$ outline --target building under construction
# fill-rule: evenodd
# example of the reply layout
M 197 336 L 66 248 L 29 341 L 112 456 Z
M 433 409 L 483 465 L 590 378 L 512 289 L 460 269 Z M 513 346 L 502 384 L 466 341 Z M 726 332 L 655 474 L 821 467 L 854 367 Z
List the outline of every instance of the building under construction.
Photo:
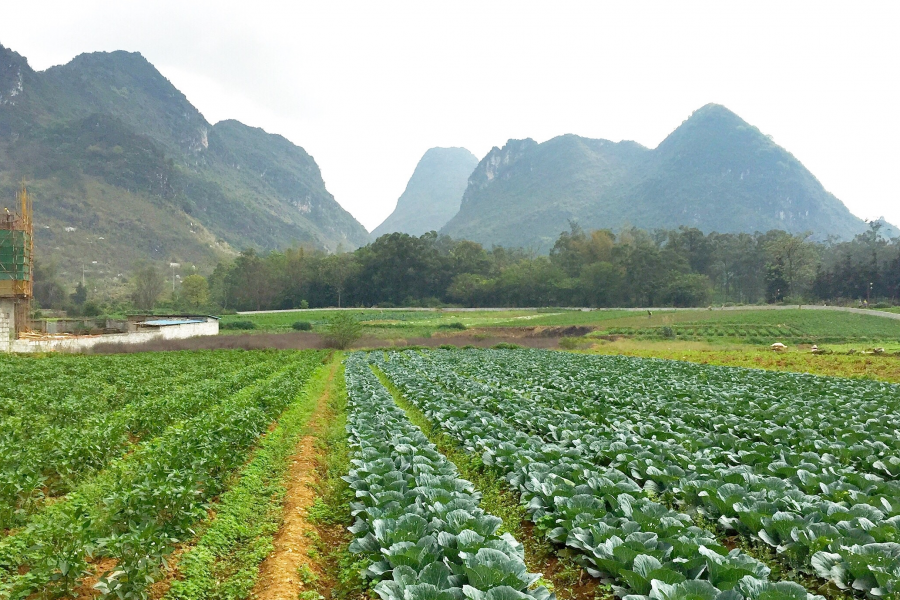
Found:
M 0 213 L 0 351 L 7 350 L 15 339 L 27 328 L 33 291 L 33 234 L 32 205 L 23 181 L 14 206 L 5 206 Z

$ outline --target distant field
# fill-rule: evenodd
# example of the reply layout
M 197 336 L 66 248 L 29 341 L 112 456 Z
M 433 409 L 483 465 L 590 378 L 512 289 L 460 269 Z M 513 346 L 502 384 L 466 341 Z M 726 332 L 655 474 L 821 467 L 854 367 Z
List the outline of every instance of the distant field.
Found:
M 736 345 L 716 345 L 700 342 L 677 342 L 670 344 L 663 342 L 621 340 L 617 342 L 596 345 L 586 352 L 591 354 L 624 355 L 646 358 L 659 358 L 714 365 L 742 367 L 843 377 L 863 378 L 896 383 L 900 383 L 900 360 L 897 356 L 862 354 L 847 355 L 843 354 L 815 355 L 806 350 L 800 350 L 777 353 L 769 350 Z M 900 343 L 894 348 L 887 348 L 888 352 L 900 352 Z
M 428 337 L 439 331 L 457 331 L 460 323 L 467 329 L 480 328 L 581 325 L 596 325 L 608 319 L 619 318 L 628 315 L 628 311 L 599 311 L 583 312 L 579 310 L 559 309 L 484 311 L 410 311 L 367 309 L 348 311 L 363 323 L 365 335 L 388 339 L 404 337 Z M 250 330 L 224 330 L 223 333 L 282 332 L 291 331 L 293 322 L 304 321 L 311 323 L 314 331 L 321 331 L 329 318 L 339 312 L 334 310 L 310 310 L 290 312 L 224 316 L 221 321 L 223 328 L 237 321 L 251 321 L 257 328 Z
M 591 337 L 619 336 L 639 340 L 699 341 L 727 344 L 767 346 L 773 343 L 846 345 L 840 349 L 888 346 L 900 342 L 900 321 L 867 314 L 805 309 L 757 310 L 654 310 L 650 316 L 645 311 L 612 310 L 532 309 L 455 311 L 450 309 L 433 311 L 360 309 L 348 311 L 363 322 L 363 335 L 373 338 L 391 340 L 432 337 L 493 335 L 494 331 L 502 329 L 506 335 L 519 335 L 523 328 L 576 326 L 592 328 Z M 313 332 L 322 332 L 329 318 L 338 312 L 334 310 L 309 310 L 291 312 L 224 316 L 221 322 L 224 334 L 247 333 L 275 333 L 292 331 L 292 325 L 299 321 L 310 322 Z M 237 321 L 252 322 L 254 329 L 234 330 L 228 328 Z
M 779 341 L 785 343 L 838 343 L 851 342 L 900 341 L 900 321 L 862 314 L 820 310 L 789 309 L 785 310 L 762 310 L 654 312 L 653 316 L 631 316 L 605 321 L 594 335 L 623 335 L 649 339 L 716 340 L 741 342 L 755 344 L 769 344 Z

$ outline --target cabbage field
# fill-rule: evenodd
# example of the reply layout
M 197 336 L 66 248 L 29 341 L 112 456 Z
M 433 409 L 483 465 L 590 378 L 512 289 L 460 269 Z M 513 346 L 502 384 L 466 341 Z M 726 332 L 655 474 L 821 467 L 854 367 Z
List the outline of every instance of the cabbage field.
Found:
M 748 547 L 771 547 L 780 563 L 837 587 L 873 597 L 895 596 L 900 590 L 900 450 L 898 444 L 900 389 L 890 384 L 695 365 L 668 361 L 527 351 L 468 351 L 370 353 L 368 361 L 432 422 L 491 467 L 497 469 L 527 504 L 530 519 L 545 528 L 557 543 L 578 552 L 580 561 L 591 574 L 609 581 L 619 596 L 665 598 L 806 598 L 807 590 L 794 582 L 769 580 L 770 567 L 739 549 L 725 545 L 725 540 L 744 540 Z M 410 585 L 413 576 L 404 570 L 403 585 Z
M 596 600 L 795 600 L 900 597 L 900 386 L 874 381 L 711 366 L 664 360 L 518 349 L 411 349 L 334 354 L 324 351 L 228 351 L 152 353 L 111 356 L 0 357 L 0 599 L 63 598 L 358 600 Z M 294 485 L 300 463 L 307 464 L 310 484 Z

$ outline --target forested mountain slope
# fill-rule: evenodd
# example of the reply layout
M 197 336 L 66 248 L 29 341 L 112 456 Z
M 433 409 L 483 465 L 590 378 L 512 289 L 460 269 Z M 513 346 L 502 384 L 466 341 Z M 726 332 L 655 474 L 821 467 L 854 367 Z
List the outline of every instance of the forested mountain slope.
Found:
M 368 242 L 368 232 L 327 192 L 318 167 L 311 155 L 282 137 L 229 120 L 211 126 L 189 100 L 138 53 L 121 52 L 84 54 L 65 64 L 37 73 L 19 54 L 0 46 L 0 198 L 11 204 L 17 184 L 24 177 L 34 198 L 37 254 L 40 259 L 56 261 L 69 277 L 87 263 L 98 277 L 113 277 L 119 272 L 130 270 L 137 260 L 172 261 L 211 265 L 220 255 L 247 247 L 276 249 L 299 243 L 324 249 L 353 248 Z
M 866 224 L 854 215 L 793 156 L 755 128 L 724 107 L 712 104 L 699 109 L 652 151 L 634 142 L 614 142 L 564 135 L 539 144 L 530 139 L 509 141 L 503 148 L 495 148 L 479 163 L 470 179 L 458 213 L 441 232 L 491 245 L 523 246 L 546 252 L 572 219 L 586 229 L 636 227 L 648 229 L 690 226 L 709 232 L 753 232 L 780 229 L 795 233 L 811 231 L 818 240 L 833 234 L 846 240 L 866 229 Z
M 432 148 L 427 151 L 420 160 L 403 194 L 399 198 L 394 211 L 378 226 L 372 232 L 373 239 L 388 233 L 399 232 L 417 236 L 433 230 L 438 231 L 458 212 L 462 196 L 466 189 L 469 176 L 478 163 L 478 159 L 470 152 L 464 148 Z

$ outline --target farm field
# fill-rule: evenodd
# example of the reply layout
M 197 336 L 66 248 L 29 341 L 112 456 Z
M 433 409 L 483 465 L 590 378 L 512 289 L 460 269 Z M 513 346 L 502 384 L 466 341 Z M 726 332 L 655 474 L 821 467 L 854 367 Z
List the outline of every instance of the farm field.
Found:
M 86 356 L 0 357 L 4 373 L 0 419 L 0 481 L 2 517 L 0 544 L 0 598 L 92 596 L 102 593 L 109 598 L 145 598 L 151 585 L 165 575 L 169 558 L 179 545 L 193 538 L 208 518 L 209 502 L 253 473 L 254 457 L 270 458 L 264 448 L 252 455 L 261 437 L 278 418 L 294 428 L 287 433 L 295 436 L 304 419 L 292 412 L 307 410 L 309 400 L 303 393 L 307 381 L 317 372 L 328 355 L 323 352 L 259 352 L 168 353 L 102 357 Z M 287 430 L 281 425 L 264 438 L 270 447 Z
M 358 309 L 350 311 L 363 325 L 364 335 L 382 339 L 409 337 L 427 337 L 437 334 L 453 334 L 460 324 L 469 329 L 507 327 L 570 325 L 593 323 L 626 315 L 627 311 L 605 311 L 585 312 L 569 309 L 481 311 L 477 310 L 454 311 Z M 290 312 L 222 316 L 223 333 L 282 332 L 291 331 L 294 322 L 307 321 L 312 325 L 314 331 L 320 331 L 337 311 L 325 309 Z M 233 322 L 252 322 L 256 328 L 251 330 L 227 329 Z
M 210 351 L 97 356 L 0 357 L 9 384 L 0 389 L 0 517 L 0 598 L 330 599 L 539 600 L 649 599 L 792 600 L 893 597 L 900 589 L 900 416 L 900 387 L 883 382 L 720 367 L 644 358 L 530 350 L 413 350 L 339 353 L 324 351 Z
M 831 344 L 842 350 L 873 346 L 900 349 L 900 320 L 856 313 L 792 308 L 775 310 L 732 309 L 698 310 L 654 310 L 650 317 L 644 311 L 610 310 L 585 311 L 568 309 L 515 310 L 490 311 L 486 310 L 395 310 L 363 309 L 348 311 L 363 323 L 363 334 L 370 346 L 401 339 L 446 338 L 459 342 L 484 337 L 529 335 L 528 330 L 578 328 L 576 335 L 605 338 L 614 337 L 642 340 L 702 341 L 713 343 L 767 346 L 776 341 L 788 344 Z M 324 332 L 327 321 L 337 311 L 310 310 L 306 311 L 224 316 L 222 320 L 223 333 L 288 332 L 297 321 L 309 322 L 313 332 Z M 253 330 L 227 329 L 237 322 L 252 323 Z
M 615 594 L 662 597 L 713 597 L 729 589 L 747 597 L 790 597 L 801 592 L 785 579 L 805 584 L 807 590 L 832 595 L 837 588 L 852 588 L 875 597 L 896 594 L 900 580 L 900 545 L 896 545 L 899 465 L 895 418 L 900 390 L 883 383 L 723 368 L 623 357 L 595 357 L 535 351 L 468 351 L 370 353 L 370 360 L 403 395 L 441 429 L 504 476 L 528 506 L 529 517 L 555 541 L 577 552 L 588 573 L 612 579 Z M 854 413 L 845 409 L 852 398 Z
M 702 364 L 750 368 L 852 378 L 862 378 L 894 383 L 900 383 L 900 344 L 885 344 L 885 355 L 879 355 L 858 353 L 848 354 L 852 344 L 826 345 L 834 354 L 812 354 L 808 347 L 790 347 L 785 352 L 773 352 L 770 348 L 750 347 L 736 343 L 719 343 L 680 341 L 620 339 L 612 342 L 598 341 L 582 350 L 588 354 L 617 355 L 685 361 Z
M 850 343 L 885 341 L 900 342 L 900 321 L 862 314 L 822 310 L 785 309 L 781 310 L 759 310 L 656 312 L 651 318 L 644 315 L 621 318 L 603 322 L 595 333 L 599 335 L 626 335 L 640 339 L 669 339 L 743 342 L 766 345 L 778 341 L 795 344 Z

